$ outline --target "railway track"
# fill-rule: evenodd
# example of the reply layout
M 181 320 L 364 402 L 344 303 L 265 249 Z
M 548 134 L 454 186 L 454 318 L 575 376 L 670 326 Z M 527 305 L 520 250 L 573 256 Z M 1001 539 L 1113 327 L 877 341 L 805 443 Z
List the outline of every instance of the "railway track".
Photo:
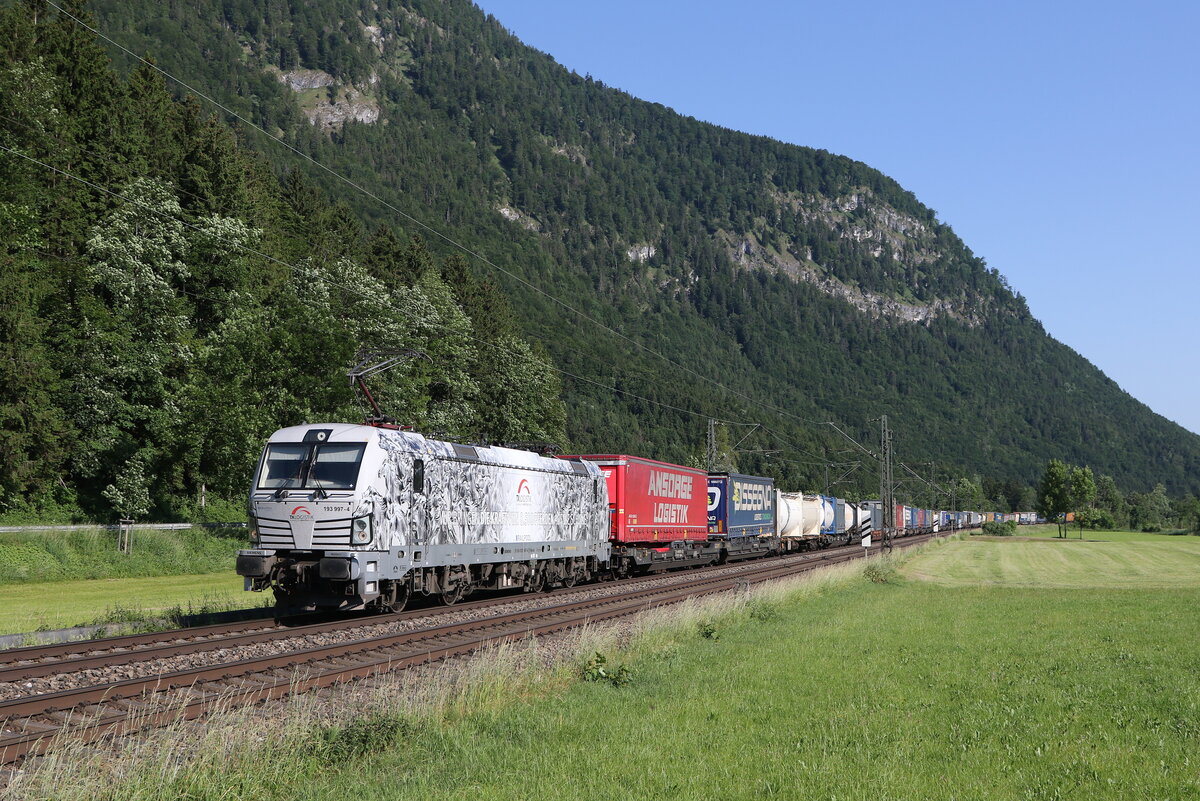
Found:
M 528 600 L 534 595 L 516 593 L 491 596 L 482 600 L 455 604 L 451 607 L 437 606 L 416 607 L 398 614 L 382 615 L 361 615 L 306 624 L 300 619 L 284 625 L 268 620 L 260 619 L 97 639 L 0 650 L 0 684 L 69 672 L 109 667 L 157 658 L 164 658 L 241 645 L 388 624 L 398 621 L 466 612 Z M 820 560 L 858 546 L 846 546 L 819 552 L 811 552 L 785 557 L 779 563 L 796 564 L 815 559 Z M 757 563 L 746 562 L 694 569 L 689 575 L 750 569 Z M 676 573 L 660 573 L 624 579 L 620 583 L 631 586 L 683 575 Z M 584 585 L 570 590 L 558 590 L 563 594 L 594 589 L 594 585 Z
M 214 707 L 251 704 L 473 653 L 482 648 L 523 639 L 549 635 L 590 623 L 608 621 L 689 599 L 716 594 L 863 557 L 860 548 L 851 546 L 802 557 L 754 564 L 744 572 L 692 571 L 685 580 L 662 586 L 631 587 L 626 592 L 406 631 L 389 633 L 125 680 L 107 682 L 0 701 L 0 764 L 11 764 L 47 751 L 60 733 L 82 743 L 200 717 Z M 355 619 L 299 626 L 246 630 L 248 624 L 225 624 L 181 632 L 111 638 L 99 652 L 73 653 L 61 646 L 42 646 L 0 654 L 1 660 L 21 651 L 26 659 L 0 664 L 0 681 L 84 670 L 86 666 L 109 665 L 293 637 L 302 632 L 329 632 L 371 625 L 372 619 Z M 510 598 L 403 614 L 415 617 L 478 609 L 514 600 Z M 930 540 L 930 536 L 907 539 L 906 547 Z

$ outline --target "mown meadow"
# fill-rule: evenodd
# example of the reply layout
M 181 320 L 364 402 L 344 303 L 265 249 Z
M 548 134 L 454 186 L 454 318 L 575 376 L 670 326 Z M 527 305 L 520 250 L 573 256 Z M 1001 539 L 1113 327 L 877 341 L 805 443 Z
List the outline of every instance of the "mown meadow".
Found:
M 118 551 L 116 532 L 96 527 L 88 530 L 0 532 L 0 634 L 109 622 L 123 622 L 159 616 L 164 610 L 232 608 L 257 605 L 262 596 L 243 594 L 241 579 L 234 573 L 235 552 L 246 543 L 245 530 L 207 530 L 199 528 L 172 530 L 134 528 L 132 554 Z
M 258 606 L 271 599 L 270 595 L 244 593 L 242 579 L 231 571 L 225 574 L 181 575 L 0 585 L 0 634 L 33 632 L 78 626 L 113 624 L 112 632 L 116 633 L 120 625 L 127 624 L 142 630 L 159 621 L 166 621 L 154 628 L 168 627 L 182 616 Z
M 70 764 L 23 788 L 33 797 L 317 799 L 694 799 L 823 798 L 921 799 L 1200 798 L 1200 659 L 1194 646 L 1200 633 L 1200 571 L 1162 586 L 1132 580 L 1136 571 L 1157 571 L 1170 559 L 1142 553 L 1156 542 L 1120 542 L 1128 557 L 1090 555 L 1102 543 L 959 540 L 931 546 L 865 571 L 859 566 L 751 597 L 694 605 L 624 631 L 579 640 L 514 669 L 512 659 L 477 663 L 473 680 L 445 689 L 434 674 L 402 681 L 392 693 L 376 693 L 341 719 L 308 713 L 270 722 L 252 713 L 188 745 L 180 733 L 139 769 L 97 770 L 69 793 Z M 978 581 L 980 559 L 1002 565 Z M 1200 538 L 1183 538 L 1193 559 L 1200 550 Z M 1053 587 L 1028 586 L 1034 575 Z M 437 701 L 418 702 L 423 688 Z

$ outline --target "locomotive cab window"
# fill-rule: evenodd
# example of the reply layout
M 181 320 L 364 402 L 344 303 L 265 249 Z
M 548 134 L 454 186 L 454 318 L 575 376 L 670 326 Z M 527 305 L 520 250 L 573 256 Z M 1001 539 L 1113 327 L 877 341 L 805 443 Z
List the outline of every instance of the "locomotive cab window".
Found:
M 328 490 L 350 490 L 354 489 L 366 444 L 358 443 L 325 443 L 316 446 L 315 458 L 311 467 L 308 486 L 322 488 Z
M 319 444 L 297 443 L 275 443 L 268 446 L 264 457 L 258 489 L 302 489 L 351 490 L 355 488 L 358 474 L 365 449 L 365 443 L 324 443 Z
M 424 489 L 424 469 L 425 467 L 423 459 L 414 459 L 413 464 L 413 493 L 423 493 Z
M 259 489 L 301 489 L 310 446 L 302 444 L 273 444 L 268 447 L 263 464 L 259 485 Z

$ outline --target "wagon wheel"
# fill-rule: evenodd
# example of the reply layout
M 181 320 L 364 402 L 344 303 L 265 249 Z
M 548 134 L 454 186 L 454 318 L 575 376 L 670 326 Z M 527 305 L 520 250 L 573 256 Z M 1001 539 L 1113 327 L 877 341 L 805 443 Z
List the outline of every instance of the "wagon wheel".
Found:
M 571 588 L 576 585 L 578 577 L 574 565 L 567 564 L 562 581 L 562 586 L 566 588 Z

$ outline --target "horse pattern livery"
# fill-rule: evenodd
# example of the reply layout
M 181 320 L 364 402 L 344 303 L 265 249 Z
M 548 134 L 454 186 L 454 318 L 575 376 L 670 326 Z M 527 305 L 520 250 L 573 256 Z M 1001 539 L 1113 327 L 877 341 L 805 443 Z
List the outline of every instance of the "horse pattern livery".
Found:
M 377 543 L 384 548 L 460 544 L 464 545 L 604 540 L 607 535 L 608 500 L 606 487 L 599 469 L 589 463 L 543 457 L 528 451 L 494 447 L 453 445 L 406 432 L 380 430 L 377 442 L 384 455 L 377 476 L 369 481 L 354 516 L 371 514 Z

